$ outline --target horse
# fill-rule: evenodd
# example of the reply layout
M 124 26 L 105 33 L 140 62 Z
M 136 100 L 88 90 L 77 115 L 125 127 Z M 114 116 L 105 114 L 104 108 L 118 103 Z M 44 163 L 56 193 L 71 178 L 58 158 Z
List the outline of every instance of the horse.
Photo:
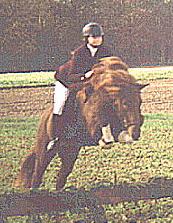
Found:
M 51 129 L 52 123 L 53 110 L 52 106 L 44 111 L 41 117 L 37 133 L 35 146 L 31 153 L 27 155 L 23 162 L 19 173 L 14 183 L 14 187 L 33 188 L 38 188 L 42 182 L 42 177 L 47 167 L 57 152 L 61 160 L 61 165 L 57 176 L 56 185 L 56 189 L 59 190 L 65 186 L 67 178 L 72 171 L 75 162 L 78 156 L 81 146 L 90 145 L 96 145 L 99 143 L 102 145 L 114 142 L 118 142 L 130 143 L 140 138 L 140 129 L 143 123 L 144 119 L 140 108 L 142 100 L 141 99 L 141 89 L 147 85 L 137 83 L 137 81 L 128 71 L 128 67 L 119 57 L 107 57 L 109 58 L 104 58 L 97 64 L 92 67 L 93 73 L 91 78 L 83 84 L 81 88 L 77 92 L 69 94 L 71 98 L 67 103 L 64 113 L 60 118 L 62 118 L 64 125 L 62 131 L 61 137 L 56 143 L 53 148 L 49 149 L 47 147 L 52 135 Z

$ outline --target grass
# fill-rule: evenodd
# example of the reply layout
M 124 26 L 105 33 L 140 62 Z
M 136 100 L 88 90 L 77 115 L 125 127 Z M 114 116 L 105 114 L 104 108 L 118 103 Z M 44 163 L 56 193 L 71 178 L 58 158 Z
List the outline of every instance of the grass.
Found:
M 21 158 L 25 156 L 25 155 L 32 147 L 34 143 L 35 134 L 37 123 L 37 119 L 35 118 L 20 119 L 14 118 L 6 118 L 0 120 L 0 148 L 1 146 L 0 164 L 1 168 L 0 173 L 1 177 L 0 178 L 1 183 L 0 186 L 0 192 L 4 192 L 10 188 L 12 183 L 13 178 L 14 180 L 14 175 L 19 167 L 19 163 Z
M 0 74 L 0 88 L 4 87 L 29 86 L 46 85 L 50 84 L 54 82 L 54 73 L 56 72 L 31 72 L 29 73 L 12 73 Z
M 171 67 L 163 67 L 147 68 L 130 68 L 129 70 L 130 74 L 134 75 L 134 77 L 138 80 L 148 80 L 146 81 L 150 80 L 165 79 L 172 79 L 173 77 L 173 66 L 169 66 Z
M 118 183 L 135 182 L 145 183 L 151 178 L 159 176 L 167 177 L 173 180 L 173 148 L 172 144 L 173 134 L 172 128 L 173 124 L 173 114 L 149 114 L 145 116 L 145 121 L 142 127 L 142 132 L 141 139 L 131 145 L 125 145 L 117 143 L 108 149 L 102 148 L 98 146 L 94 147 L 85 147 L 81 148 L 79 156 L 75 164 L 74 169 L 68 178 L 66 187 L 74 186 L 78 188 L 82 188 L 89 190 L 99 184 L 106 182 L 110 184 L 114 183 L 116 175 Z M 11 118 L 8 117 L 0 119 L 0 144 L 1 148 L 0 163 L 0 194 L 12 190 L 12 182 L 16 175 L 19 169 L 21 159 L 33 148 L 38 121 L 38 117 L 22 118 Z M 106 215 L 110 223 L 126 223 L 134 220 L 138 223 L 169 223 L 173 222 L 173 201 L 170 197 L 154 201 L 125 202 L 113 206 L 109 205 L 105 205 Z M 53 76 L 54 72 L 40 72 L 34 73 L 0 74 L 0 87 L 5 87 L 48 84 L 55 82 Z M 133 68 L 129 69 L 130 73 L 135 76 L 138 80 L 147 80 L 166 79 L 173 78 L 173 67 L 161 68 Z M 54 190 L 57 171 L 60 165 L 60 161 L 57 155 L 49 166 L 44 177 L 44 184 L 40 187 L 43 189 Z M 75 220 L 77 220 L 79 216 L 73 213 L 65 213 L 63 223 L 71 223 Z M 15 217 L 8 220 L 9 223 L 24 223 L 28 222 L 26 217 Z M 53 222 L 50 217 L 46 215 L 42 217 L 44 223 Z
M 56 72 L 32 72 L 30 73 L 16 73 L 0 74 L 0 88 L 4 87 L 23 86 L 28 86 L 33 85 L 31 86 L 44 85 L 54 83 L 54 73 Z M 131 68 L 130 67 L 129 72 L 133 75 L 139 80 L 149 80 L 164 79 L 173 78 L 173 67 L 162 67 L 160 68 Z
M 73 171 L 68 178 L 67 187 L 73 186 L 80 188 L 90 189 L 95 187 L 99 183 L 107 181 L 109 184 L 114 183 L 115 176 L 117 176 L 118 183 L 133 182 L 139 182 L 143 183 L 154 177 L 159 176 L 167 177 L 173 180 L 173 150 L 172 143 L 173 133 L 172 129 L 173 123 L 173 114 L 149 114 L 145 116 L 145 121 L 142 127 L 142 134 L 140 140 L 130 145 L 116 143 L 108 149 L 102 148 L 98 146 L 94 147 L 82 147 Z M 0 188 L 1 193 L 6 191 L 11 190 L 11 184 L 19 168 L 20 161 L 28 152 L 33 147 L 35 138 L 36 128 L 38 122 L 38 118 L 25 118 L 21 119 L 13 118 L 4 118 L 0 120 L 1 161 L 0 178 L 1 183 Z M 152 201 L 128 202 L 121 203 L 115 206 L 107 205 L 105 207 L 106 212 L 109 222 L 127 223 L 131 219 L 135 219 L 139 222 L 152 223 L 168 223 L 172 222 L 173 216 L 173 202 L 171 198 L 160 199 L 156 202 Z M 55 190 L 55 179 L 60 162 L 59 158 L 55 157 L 46 172 L 44 180 L 45 182 L 41 188 L 44 189 Z M 66 218 L 63 222 L 72 222 L 72 219 L 77 219 L 77 215 L 68 213 L 63 217 Z M 25 218 L 10 218 L 9 222 L 25 222 Z M 50 222 L 45 219 L 44 222 Z

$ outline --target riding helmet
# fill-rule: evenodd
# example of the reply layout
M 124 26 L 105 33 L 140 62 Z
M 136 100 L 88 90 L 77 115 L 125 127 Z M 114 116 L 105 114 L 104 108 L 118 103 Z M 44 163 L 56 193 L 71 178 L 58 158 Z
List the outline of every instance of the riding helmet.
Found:
M 103 29 L 98 23 L 92 22 L 84 26 L 82 32 L 84 37 L 90 37 L 88 36 L 95 37 L 99 37 L 104 35 Z

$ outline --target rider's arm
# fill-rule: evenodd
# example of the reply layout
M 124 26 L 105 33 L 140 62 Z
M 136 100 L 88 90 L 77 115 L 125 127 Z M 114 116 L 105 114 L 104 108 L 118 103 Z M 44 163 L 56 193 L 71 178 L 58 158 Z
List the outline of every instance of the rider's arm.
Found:
M 93 73 L 89 70 L 87 70 L 85 65 L 84 60 L 86 60 L 85 56 L 83 52 L 83 48 L 79 48 L 79 49 L 75 51 L 72 55 L 71 59 L 67 62 L 58 68 L 58 69 L 55 75 L 55 79 L 60 81 L 64 83 L 64 84 L 68 86 L 70 84 L 83 82 L 83 80 L 87 80 L 92 74 Z
M 69 87 L 73 85 L 74 86 L 76 86 L 72 84 L 76 83 L 75 84 L 77 83 L 82 84 L 82 81 L 87 78 L 87 74 L 85 77 L 85 74 L 74 73 L 75 72 L 76 72 L 74 68 L 75 68 L 75 62 L 74 60 L 71 60 L 67 61 L 67 62 L 56 69 L 56 74 L 55 72 L 54 78 L 58 81 L 59 81 L 65 85 L 65 86 Z M 71 73 L 72 71 L 73 73 Z

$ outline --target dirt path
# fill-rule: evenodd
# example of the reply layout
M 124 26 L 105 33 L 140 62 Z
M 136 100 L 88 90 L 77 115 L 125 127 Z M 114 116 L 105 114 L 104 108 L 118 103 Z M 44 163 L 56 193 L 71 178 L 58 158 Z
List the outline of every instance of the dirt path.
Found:
M 149 81 L 150 85 L 143 89 L 142 94 L 142 102 L 143 100 L 142 107 L 142 112 L 145 113 L 173 113 L 173 79 L 165 79 L 161 80 Z
M 0 90 L 0 107 L 1 105 L 0 113 L 0 117 L 4 117 L 33 116 L 40 115 L 46 107 L 50 106 L 52 102 L 53 96 L 53 87 L 39 87 L 35 88 L 3 89 Z M 166 79 L 160 80 L 150 81 L 150 85 L 142 90 L 142 100 L 143 102 L 141 108 L 143 113 L 173 113 L 173 79 Z

